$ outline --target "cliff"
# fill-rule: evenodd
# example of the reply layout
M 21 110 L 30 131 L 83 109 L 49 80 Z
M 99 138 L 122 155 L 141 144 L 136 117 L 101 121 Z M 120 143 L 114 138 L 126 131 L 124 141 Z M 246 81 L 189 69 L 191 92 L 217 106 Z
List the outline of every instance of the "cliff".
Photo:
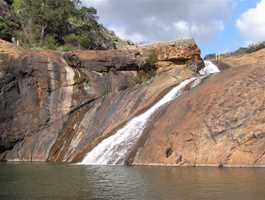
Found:
M 195 74 L 204 66 L 198 48 L 192 40 L 165 43 L 160 43 L 143 46 L 134 46 L 128 49 L 88 51 L 76 51 L 65 53 L 54 51 L 35 51 L 18 48 L 8 42 L 0 41 L 0 156 L 1 160 L 14 161 L 46 161 L 67 162 L 80 161 L 84 155 L 101 141 L 112 134 L 130 119 L 148 108 L 161 98 L 169 89 Z

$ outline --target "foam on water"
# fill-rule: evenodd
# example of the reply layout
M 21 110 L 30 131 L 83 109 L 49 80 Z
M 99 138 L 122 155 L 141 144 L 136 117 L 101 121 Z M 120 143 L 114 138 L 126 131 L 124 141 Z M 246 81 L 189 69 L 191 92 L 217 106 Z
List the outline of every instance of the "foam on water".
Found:
M 159 101 L 146 111 L 130 120 L 124 127 L 119 130 L 113 135 L 107 138 L 101 142 L 93 149 L 88 153 L 80 164 L 87 165 L 120 165 L 124 164 L 134 146 L 137 142 L 141 136 L 150 117 L 157 109 L 180 96 L 187 85 L 191 84 L 191 87 L 195 87 L 200 84 L 202 80 L 211 74 L 219 72 L 218 67 L 209 61 L 205 61 L 205 68 L 200 71 L 201 76 L 195 77 L 185 80 L 175 87 L 170 91 Z
M 205 66 L 200 72 L 199 71 L 200 75 L 205 76 L 205 75 L 208 76 L 208 75 L 220 72 L 219 68 L 214 64 L 210 61 L 204 61 L 205 65 Z

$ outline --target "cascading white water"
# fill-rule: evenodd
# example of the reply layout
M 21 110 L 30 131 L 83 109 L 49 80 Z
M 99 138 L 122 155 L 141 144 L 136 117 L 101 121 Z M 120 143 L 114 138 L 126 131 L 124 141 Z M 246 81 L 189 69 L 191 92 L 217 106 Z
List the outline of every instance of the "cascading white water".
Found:
M 207 75 L 205 76 L 212 74 L 220 72 L 219 68 L 214 64 L 210 61 L 204 61 L 205 65 L 205 67 L 199 72 L 201 76 L 202 75 Z
M 100 143 L 93 149 L 89 152 L 80 164 L 87 165 L 119 165 L 124 164 L 131 151 L 141 136 L 148 120 L 153 113 L 159 108 L 163 105 L 175 99 L 180 96 L 187 85 L 191 84 L 191 87 L 195 87 L 200 84 L 202 80 L 211 74 L 219 72 L 219 68 L 209 61 L 205 61 L 205 68 L 200 71 L 201 76 L 195 77 L 185 80 L 175 87 L 168 93 L 159 101 L 146 111 L 130 120 L 124 127 L 119 130 L 113 135 L 107 138 Z

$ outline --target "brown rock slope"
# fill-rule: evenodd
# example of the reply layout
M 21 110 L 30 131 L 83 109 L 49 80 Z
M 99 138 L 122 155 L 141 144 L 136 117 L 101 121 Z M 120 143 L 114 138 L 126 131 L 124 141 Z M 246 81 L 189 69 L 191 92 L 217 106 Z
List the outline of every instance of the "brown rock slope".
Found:
M 227 166 L 265 166 L 265 56 L 265 51 L 262 50 L 251 54 L 222 58 L 222 62 L 230 66 L 230 68 L 222 72 L 207 79 L 203 84 L 180 97 L 168 105 L 162 108 L 154 115 L 147 128 L 134 158 L 133 164 L 156 165 L 198 166 L 202 165 Z
M 244 65 L 254 65 L 259 64 L 257 65 L 264 64 L 265 64 L 265 49 L 263 49 L 250 53 L 246 53 L 227 55 L 221 55 L 218 61 L 217 61 L 213 58 L 214 59 L 210 59 L 217 64 L 221 68 L 226 69 L 230 67 L 240 67 Z
M 53 51 L 37 52 L 18 48 L 11 44 L 0 40 L 0 160 L 47 161 L 60 161 L 69 162 L 79 160 L 93 147 L 104 138 L 110 135 L 135 115 L 148 108 L 172 87 L 181 81 L 192 76 L 203 66 L 200 56 L 200 51 L 193 41 L 188 40 L 168 43 L 163 43 L 120 50 L 92 51 L 78 51 L 65 54 Z

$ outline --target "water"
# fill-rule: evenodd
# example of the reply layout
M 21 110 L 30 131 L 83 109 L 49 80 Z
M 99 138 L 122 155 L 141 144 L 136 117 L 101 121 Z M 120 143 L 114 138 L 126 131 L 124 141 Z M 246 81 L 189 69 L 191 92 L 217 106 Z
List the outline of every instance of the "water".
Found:
M 180 96 L 187 85 L 191 84 L 191 87 L 195 87 L 200 84 L 202 80 L 211 74 L 219 72 L 219 68 L 209 61 L 205 61 L 205 68 L 200 71 L 201 76 L 195 77 L 185 80 L 175 87 L 160 100 L 145 112 L 142 114 L 131 119 L 124 127 L 119 130 L 113 135 L 104 140 L 100 143 L 86 155 L 81 164 L 88 165 L 113 165 L 124 164 L 131 151 L 141 136 L 148 120 L 155 111 L 162 106 Z
M 150 116 L 160 107 L 170 101 L 174 99 L 181 94 L 181 91 L 189 84 L 197 78 L 192 78 L 187 80 L 186 80 L 173 89 L 158 102 L 144 113 L 136 117 L 131 120 L 121 129 L 115 134 L 104 140 L 87 154 L 81 164 L 99 164 L 103 165 L 112 164 L 123 164 L 130 151 L 133 146 L 138 140 L 145 127 L 145 125 Z
M 220 72 L 219 68 L 214 64 L 210 61 L 204 61 L 205 65 L 205 69 L 204 67 L 199 73 L 202 75 L 207 75 L 216 73 Z
M 32 165 L 18 164 L 20 165 L 0 165 L 0 199 L 3 200 L 264 200 L 265 194 L 265 168 L 255 169 L 248 168 L 246 169 L 234 168 L 230 169 L 206 168 L 186 168 L 154 167 L 132 167 L 130 168 L 118 166 L 113 167 L 111 166 L 77 166 L 36 164 Z

